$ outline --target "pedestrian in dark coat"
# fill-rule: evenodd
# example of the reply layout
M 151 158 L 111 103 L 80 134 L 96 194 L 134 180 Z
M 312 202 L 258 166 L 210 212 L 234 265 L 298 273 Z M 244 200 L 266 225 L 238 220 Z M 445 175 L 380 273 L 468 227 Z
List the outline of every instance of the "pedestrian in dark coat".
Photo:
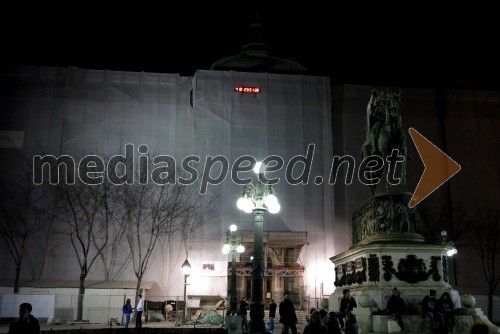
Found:
M 19 307 L 19 319 L 10 325 L 8 334 L 40 334 L 40 326 L 38 321 L 31 313 L 32 309 L 32 305 L 28 303 L 22 303 Z
M 297 334 L 297 327 L 296 329 L 297 317 L 295 311 L 294 305 L 289 299 L 289 293 L 285 291 L 284 296 L 284 301 L 281 302 L 279 306 L 280 321 L 283 325 L 283 332 L 286 334 L 288 333 L 288 329 L 290 328 L 293 334 Z
M 273 333 L 275 325 L 274 321 L 276 314 L 277 305 L 274 301 L 274 299 L 271 299 L 271 303 L 269 307 L 269 315 L 268 326 L 268 330 L 272 333 Z
M 242 297 L 242 300 L 240 301 L 239 310 L 239 314 L 242 320 L 242 330 L 248 330 L 248 322 L 247 318 L 248 310 L 248 302 L 246 301 L 246 297 Z

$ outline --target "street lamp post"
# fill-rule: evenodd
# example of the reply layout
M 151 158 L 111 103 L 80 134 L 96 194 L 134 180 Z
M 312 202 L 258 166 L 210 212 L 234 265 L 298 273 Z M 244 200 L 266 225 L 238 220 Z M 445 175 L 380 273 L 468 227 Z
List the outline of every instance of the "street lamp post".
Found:
M 184 275 L 184 299 L 183 318 L 183 323 L 186 323 L 187 305 L 187 294 L 186 296 L 187 288 L 187 278 L 190 274 L 191 270 L 191 266 L 188 260 L 186 259 L 182 265 L 181 270 Z
M 254 239 L 254 255 L 252 275 L 252 302 L 250 306 L 250 316 L 249 333 L 266 333 L 264 320 L 263 284 L 264 270 L 263 233 L 263 224 L 264 212 L 277 213 L 281 209 L 271 184 L 267 183 L 262 173 L 260 173 L 260 163 L 257 163 L 254 170 L 259 175 L 259 179 L 255 187 L 251 182 L 245 185 L 242 197 L 238 200 L 237 205 L 239 209 L 247 213 L 254 213 L 255 232 Z
M 447 256 L 451 257 L 452 256 L 456 254 L 457 254 L 457 250 L 453 241 L 448 241 L 447 243 L 447 232 L 446 230 L 442 230 L 440 233 L 442 238 L 442 244 L 446 246 L 448 246 L 447 249 Z
M 224 244 L 222 251 L 223 254 L 227 254 L 231 251 L 231 282 L 229 294 L 230 294 L 230 306 L 227 315 L 229 316 L 237 314 L 237 307 L 236 268 L 236 253 L 244 253 L 245 247 L 241 243 L 241 239 L 237 237 L 234 233 L 237 229 L 237 226 L 233 224 L 230 227 L 230 231 L 227 232 L 226 240 L 226 244 Z

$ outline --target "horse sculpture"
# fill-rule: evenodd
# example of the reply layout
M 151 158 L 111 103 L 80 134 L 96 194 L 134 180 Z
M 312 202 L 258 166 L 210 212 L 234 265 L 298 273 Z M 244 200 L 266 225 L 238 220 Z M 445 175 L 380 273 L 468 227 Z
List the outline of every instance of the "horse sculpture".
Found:
M 366 137 L 361 150 L 363 159 L 369 156 L 376 155 L 382 157 L 386 162 L 385 158 L 390 155 L 393 150 L 399 150 L 399 156 L 406 157 L 402 164 L 401 177 L 401 184 L 405 184 L 406 174 L 406 160 L 407 154 L 406 139 L 406 135 L 402 127 L 400 104 L 400 91 L 389 90 L 387 91 L 374 89 L 371 94 L 370 100 L 367 106 L 366 133 Z M 377 178 L 381 178 L 383 173 L 387 168 L 375 172 Z M 371 194 L 374 195 L 378 184 L 370 185 Z M 387 181 L 387 190 L 392 185 Z

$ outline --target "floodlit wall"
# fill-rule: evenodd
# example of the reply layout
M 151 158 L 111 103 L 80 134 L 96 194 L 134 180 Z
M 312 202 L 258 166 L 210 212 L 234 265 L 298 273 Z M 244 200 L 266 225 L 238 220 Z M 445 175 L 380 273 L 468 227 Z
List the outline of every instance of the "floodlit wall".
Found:
M 185 157 L 195 155 L 201 158 L 197 167 L 202 171 L 208 156 L 223 156 L 231 167 L 238 157 L 249 154 L 259 160 L 272 155 L 280 156 L 286 165 L 272 176 L 281 177 L 275 187 L 282 209 L 277 215 L 265 214 L 264 231 L 308 231 L 308 241 L 298 261 L 305 266 L 305 297 L 319 297 L 321 285 L 325 295 L 333 290 L 333 264 L 329 263 L 328 257 L 343 250 L 348 243 L 345 237 L 336 235 L 332 209 L 332 187 L 324 184 L 328 178 L 331 153 L 331 110 L 329 78 L 258 73 L 198 71 L 193 78 L 171 74 L 104 71 L 73 68 L 17 67 L 3 71 L 0 101 L 2 107 L 3 131 L 17 131 L 22 133 L 22 149 L 26 155 L 42 154 L 67 155 L 78 157 L 88 154 L 102 155 L 104 159 L 117 154 L 124 154 L 125 144 L 133 144 L 136 156 L 138 145 L 147 145 L 150 156 L 172 155 L 179 166 Z M 188 295 L 226 295 L 227 279 L 224 273 L 207 273 L 202 270 L 202 263 L 224 261 L 228 258 L 220 253 L 227 228 L 232 223 L 238 224 L 240 230 L 253 230 L 253 216 L 237 211 L 235 203 L 243 187 L 234 183 L 229 172 L 221 184 L 207 186 L 205 196 L 219 195 L 217 204 L 220 215 L 198 230 L 187 240 L 160 240 L 152 264 L 144 279 L 157 282 L 167 295 L 182 295 L 183 277 L 179 269 L 187 255 L 193 269 L 188 281 Z M 67 236 L 59 233 L 52 235 L 47 246 L 34 245 L 22 275 L 32 279 L 76 279 L 79 275 L 79 269 Z M 287 182 L 285 173 L 288 163 L 293 157 L 306 154 L 309 144 L 314 150 L 308 184 L 292 185 Z M 14 154 L 20 150 L 3 146 L 2 151 L 7 160 L 1 167 L 4 176 L 15 169 Z M 4 278 L 12 278 L 15 268 L 7 251 L 2 251 L 0 261 L 5 265 Z M 244 94 L 234 91 L 235 86 L 261 87 L 260 94 Z M 115 279 L 126 280 L 136 279 L 130 265 Z M 98 262 L 88 278 L 103 279 L 102 267 Z M 290 175 L 297 179 L 305 168 L 298 162 Z M 210 175 L 217 175 L 219 165 L 214 165 Z M 252 177 L 252 173 L 241 173 L 240 177 Z M 118 260 L 127 260 L 127 254 L 122 254 Z
M 366 108 L 372 87 L 351 85 L 330 87 L 329 78 L 275 74 L 214 71 L 198 71 L 194 77 L 182 77 L 176 74 L 105 71 L 71 68 L 34 67 L 5 68 L 0 76 L 1 154 L 0 174 L 4 181 L 17 167 L 16 153 L 22 152 L 29 156 L 36 154 L 74 155 L 95 154 L 105 157 L 124 153 L 125 144 L 148 145 L 150 155 L 173 155 L 179 165 L 186 156 L 200 156 L 199 170 L 203 171 L 207 156 L 221 156 L 227 158 L 229 168 L 239 156 L 250 155 L 260 159 L 273 155 L 281 156 L 286 164 L 280 171 L 271 174 L 281 179 L 275 187 L 282 209 L 277 215 L 265 213 L 264 231 L 307 231 L 309 240 L 298 259 L 305 268 L 305 297 L 318 298 L 333 291 L 333 265 L 327 259 L 346 250 L 351 244 L 351 212 L 369 197 L 369 190 L 355 179 L 351 185 L 344 185 L 342 170 L 334 186 L 324 184 L 329 175 L 330 161 L 334 155 L 352 155 L 359 164 L 361 145 L 365 136 Z M 465 212 L 465 219 L 478 212 L 494 209 L 498 202 L 499 166 L 498 154 L 500 142 L 496 138 L 500 101 L 498 91 L 443 90 L 403 88 L 401 98 L 403 128 L 413 127 L 462 165 L 461 171 L 419 205 L 422 209 L 451 201 L 453 207 Z M 182 296 L 185 282 L 179 268 L 187 256 L 194 270 L 188 280 L 188 295 L 226 295 L 227 278 L 224 271 L 208 272 L 202 270 L 204 264 L 228 260 L 221 253 L 227 227 L 235 222 L 241 230 L 253 231 L 253 215 L 240 213 L 235 204 L 242 191 L 242 186 L 235 184 L 229 172 L 221 184 L 207 186 L 205 196 L 218 195 L 219 216 L 187 239 L 162 240 L 157 246 L 154 260 L 144 280 L 155 281 L 162 289 L 156 295 Z M 21 276 L 26 279 L 78 279 L 79 269 L 67 236 L 54 232 L 50 238 L 38 235 L 26 257 Z M 487 291 L 480 264 L 468 241 L 467 234 L 455 241 L 459 252 L 450 265 L 451 284 L 462 293 L 484 295 Z M 290 185 L 284 177 L 287 164 L 294 156 L 305 155 L 309 144 L 316 144 L 308 185 Z M 409 163 L 406 190 L 413 191 L 424 169 L 413 143 L 408 138 Z M 4 243 L 0 243 L 0 261 L 3 269 L 0 279 L 13 280 L 15 266 Z M 125 252 L 117 260 L 128 261 L 116 280 L 135 280 L 129 258 Z M 243 86 L 261 88 L 259 94 L 241 94 L 233 88 Z M 97 262 L 88 279 L 103 279 L 103 267 Z M 298 162 L 293 175 L 298 178 L 303 166 Z M 212 177 L 217 178 L 220 165 L 212 167 Z M 317 176 L 323 176 L 322 185 L 313 184 Z M 499 320 L 497 306 L 492 320 Z M 454 276 L 454 265 L 458 272 L 457 286 Z M 242 173 L 240 177 L 250 177 L 252 173 Z M 469 262 L 476 264 L 472 270 L 468 267 Z

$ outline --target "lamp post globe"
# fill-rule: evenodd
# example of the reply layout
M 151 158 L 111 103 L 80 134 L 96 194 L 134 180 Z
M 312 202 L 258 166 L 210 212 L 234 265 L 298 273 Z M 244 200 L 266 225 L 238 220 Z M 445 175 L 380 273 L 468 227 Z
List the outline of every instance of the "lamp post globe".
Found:
M 446 230 L 442 230 L 440 233 L 440 234 L 442 238 L 442 244 L 445 244 L 446 242 L 447 236 L 447 232 Z

